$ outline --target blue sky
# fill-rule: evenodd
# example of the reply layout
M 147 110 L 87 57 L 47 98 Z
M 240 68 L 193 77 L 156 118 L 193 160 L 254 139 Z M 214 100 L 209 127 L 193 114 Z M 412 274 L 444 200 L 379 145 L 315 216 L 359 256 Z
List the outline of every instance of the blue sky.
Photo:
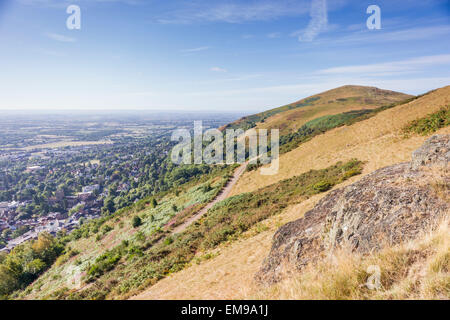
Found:
M 441 0 L 368 1 L 360 0 L 193 0 L 189 1 L 171 0 L 0 0 L 0 109 L 87 109 L 111 109 L 186 110 L 255 112 L 282 105 L 319 92 L 346 84 L 370 85 L 415 94 L 450 84 L 450 2 Z M 81 9 L 81 30 L 69 30 L 66 26 L 66 7 L 76 3 Z M 381 9 L 382 30 L 367 30 L 368 5 L 378 5 Z

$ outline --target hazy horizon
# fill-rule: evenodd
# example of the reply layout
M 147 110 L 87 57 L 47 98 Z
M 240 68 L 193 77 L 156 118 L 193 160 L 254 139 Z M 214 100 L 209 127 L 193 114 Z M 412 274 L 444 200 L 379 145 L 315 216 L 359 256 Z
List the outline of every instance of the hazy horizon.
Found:
M 337 88 L 336 86 L 335 87 L 318 92 L 312 92 L 309 94 L 300 96 L 296 99 L 275 105 L 268 105 L 264 107 L 256 108 L 247 108 L 247 109 L 227 111 L 199 109 L 194 107 L 185 109 L 173 107 L 173 108 L 150 109 L 145 107 L 139 108 L 118 108 L 114 109 L 102 108 L 70 108 L 66 109 L 62 108 L 42 108 L 38 109 L 30 107 L 31 108 L 10 108 L 0 109 L 4 115 L 15 115 L 19 113 L 29 113 L 41 115 L 50 114 L 66 114 L 70 113 L 81 114 L 103 114 L 107 113 L 120 114 L 135 114 L 137 113 L 152 114 L 228 114 L 232 115 L 237 114 L 242 116 L 249 115 L 286 105 L 295 102 L 323 92 Z M 431 89 L 415 91 L 399 91 L 399 92 L 412 95 L 420 95 L 441 87 L 431 88 Z M 384 90 L 392 90 L 389 88 L 377 88 Z M 370 88 L 375 86 L 366 85 Z M 350 85 L 358 85 L 356 84 L 347 84 Z

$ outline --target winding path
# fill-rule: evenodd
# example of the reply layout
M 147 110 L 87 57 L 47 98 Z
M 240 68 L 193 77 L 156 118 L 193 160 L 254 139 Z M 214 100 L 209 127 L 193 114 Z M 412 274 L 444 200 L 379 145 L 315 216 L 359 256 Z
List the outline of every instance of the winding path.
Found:
M 235 171 L 231 179 L 216 197 L 203 208 L 190 218 L 180 225 L 174 229 L 172 233 L 174 234 L 182 232 L 189 226 L 193 223 L 201 218 L 211 208 L 217 203 L 221 201 L 226 199 L 229 195 L 232 189 L 237 182 L 239 178 L 244 172 L 246 168 L 248 162 L 245 162 L 238 167 Z

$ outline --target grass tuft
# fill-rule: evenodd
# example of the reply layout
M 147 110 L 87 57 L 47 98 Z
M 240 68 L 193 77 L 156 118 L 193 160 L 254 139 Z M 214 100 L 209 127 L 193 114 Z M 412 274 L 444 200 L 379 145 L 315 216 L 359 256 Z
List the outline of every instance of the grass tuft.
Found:
M 450 299 L 450 232 L 449 219 L 441 223 L 440 227 L 413 241 L 392 247 L 388 247 L 377 253 L 373 253 L 366 256 L 342 250 L 335 251 L 333 256 L 324 259 L 313 265 L 307 267 L 300 273 L 293 271 L 296 275 L 260 292 L 249 298 L 268 299 L 327 299 L 338 300 L 361 299 Z M 379 286 L 370 289 L 367 284 L 376 283 L 372 281 L 376 275 L 376 270 L 379 270 Z

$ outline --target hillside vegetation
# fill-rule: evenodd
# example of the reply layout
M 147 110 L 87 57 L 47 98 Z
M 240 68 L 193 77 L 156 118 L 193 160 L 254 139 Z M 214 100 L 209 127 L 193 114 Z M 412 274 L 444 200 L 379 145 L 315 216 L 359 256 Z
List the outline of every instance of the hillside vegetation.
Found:
M 326 132 L 332 129 L 343 126 L 349 126 L 357 122 L 368 119 L 383 111 L 399 105 L 408 103 L 420 97 L 409 98 L 403 101 L 373 109 L 354 110 L 333 115 L 322 116 L 309 121 L 302 125 L 298 131 L 280 136 L 280 154 L 288 152 L 296 148 L 302 143 L 311 139 L 315 136 Z
M 304 217 L 283 226 L 275 234 L 271 250 L 256 277 L 263 283 L 278 283 L 286 279 L 281 285 L 276 284 L 261 295 L 265 298 L 342 299 L 450 299 L 450 293 L 450 185 L 449 181 L 450 135 L 432 135 L 419 149 L 413 152 L 411 162 L 397 164 L 380 169 L 350 185 L 333 191 L 326 196 L 311 210 L 305 213 Z
M 57 298 L 65 288 L 75 286 L 68 281 L 78 275 L 83 278 L 82 287 L 95 285 L 97 279 L 112 270 L 120 263 L 128 265 L 127 272 L 134 273 L 134 263 L 138 261 L 145 250 L 170 234 L 171 230 L 211 201 L 222 189 L 227 182 L 235 166 L 219 166 L 190 182 L 175 188 L 168 192 L 161 193 L 137 202 L 131 206 L 118 210 L 113 214 L 87 222 L 69 235 L 59 234 L 57 240 L 47 241 L 56 245 L 48 245 L 45 250 L 57 251 L 57 254 L 51 255 L 52 259 L 41 259 L 40 254 L 28 249 L 35 247 L 37 242 L 29 242 L 17 247 L 0 261 L 0 270 L 4 272 L 0 278 L 0 292 L 4 295 L 11 293 L 13 297 L 27 295 L 33 293 L 40 298 Z M 39 259 L 45 262 L 30 275 L 28 263 L 34 259 Z M 41 273 L 43 273 L 35 282 L 24 291 L 12 294 L 12 290 L 23 289 Z M 191 170 L 189 166 L 176 170 L 179 178 L 183 177 L 183 170 Z M 18 268 L 10 268 L 12 261 Z
M 445 87 L 429 93 L 413 101 L 378 113 L 369 119 L 328 131 L 305 142 L 292 151 L 281 156 L 280 163 L 280 171 L 282 175 L 263 177 L 256 171 L 247 172 L 237 184 L 233 194 L 237 195 L 247 192 L 253 192 L 278 180 L 297 176 L 313 168 L 316 169 L 341 160 L 357 157 L 366 161 L 362 175 L 356 176 L 341 184 L 347 185 L 358 180 L 364 175 L 385 166 L 410 160 L 412 151 L 419 147 L 428 137 L 414 134 L 405 138 L 402 129 L 414 120 L 420 119 L 438 111 L 450 103 L 450 87 Z M 193 264 L 183 270 L 164 279 L 135 297 L 137 299 L 237 299 L 260 298 L 312 298 L 312 291 L 303 295 L 296 293 L 292 282 L 288 284 L 282 294 L 277 295 L 281 289 L 271 289 L 263 290 L 255 284 L 254 275 L 260 268 L 263 260 L 270 250 L 274 233 L 281 225 L 299 218 L 306 212 L 314 207 L 320 199 L 327 195 L 329 191 L 312 196 L 303 202 L 289 205 L 278 215 L 270 217 L 251 228 L 237 241 L 217 248 L 210 259 Z M 398 285 L 408 285 L 407 278 L 412 279 L 409 274 L 395 274 L 395 279 L 400 281 L 388 289 L 391 294 Z M 332 273 L 325 274 L 316 272 L 317 277 L 326 276 L 328 280 L 312 284 L 311 289 L 316 289 L 320 284 L 324 285 L 333 277 Z M 344 275 L 341 279 L 338 274 L 335 278 L 338 285 L 353 282 Z M 354 260 L 348 260 L 347 271 L 360 276 L 358 264 L 355 271 L 350 268 Z M 437 255 L 430 254 L 430 262 L 433 257 L 440 258 L 445 251 L 436 248 Z M 449 127 L 443 127 L 435 133 L 450 133 Z M 414 265 L 404 265 L 401 270 L 416 270 Z M 442 293 L 424 295 L 425 297 L 442 298 Z M 438 271 L 436 279 L 442 283 L 443 272 Z M 421 278 L 425 284 L 430 278 L 421 272 Z M 324 261 L 324 267 L 318 270 L 322 272 L 331 266 Z M 420 251 L 425 247 L 412 247 L 413 252 Z M 373 298 L 377 293 L 373 292 L 365 298 Z M 329 282 L 330 291 L 336 282 Z M 364 268 L 370 260 L 361 262 Z M 396 297 L 385 294 L 377 297 Z M 340 273 L 341 267 L 332 265 Z M 326 297 L 317 292 L 317 297 Z M 355 293 L 354 297 L 364 297 Z M 442 190 L 439 185 L 436 190 Z
M 274 236 L 272 246 L 270 251 L 256 276 L 258 283 L 269 285 L 276 283 L 291 275 L 301 273 L 304 268 L 332 255 L 341 249 L 358 254 L 368 254 L 418 238 L 426 230 L 430 230 L 445 218 L 447 218 L 450 211 L 450 185 L 448 181 L 450 170 L 449 164 L 450 156 L 450 135 L 434 135 L 419 148 L 413 152 L 411 161 L 385 167 L 375 171 L 348 186 L 337 188 L 325 196 L 313 209 L 306 212 L 304 216 L 279 228 Z
M 448 105 L 438 111 L 428 115 L 422 118 L 414 120 L 404 127 L 403 131 L 406 135 L 413 134 L 427 135 L 435 132 L 440 129 L 450 125 L 450 106 Z
M 399 102 L 412 97 L 412 96 L 397 92 L 379 89 L 374 87 L 354 86 L 343 86 L 301 100 L 284 106 L 253 115 L 245 117 L 226 126 L 222 129 L 231 128 L 235 129 L 240 128 L 246 130 L 250 128 L 263 129 L 280 129 L 280 135 L 285 135 L 297 131 L 306 122 L 318 117 L 346 112 L 355 110 L 372 109 Z
M 302 143 L 296 148 L 280 156 L 279 172 L 275 175 L 269 176 L 260 175 L 258 171 L 249 171 L 243 175 L 232 191 L 232 195 L 253 191 L 273 183 L 302 173 L 309 170 L 328 166 L 337 161 L 346 161 L 352 158 L 357 158 L 363 161 L 367 161 L 363 174 L 371 172 L 379 168 L 400 162 L 408 161 L 412 151 L 418 148 L 425 140 L 424 136 L 414 134 L 404 138 L 403 128 L 415 120 L 421 119 L 431 113 L 435 113 L 450 103 L 450 86 L 432 91 L 425 95 L 411 101 L 380 112 L 366 120 L 360 121 L 348 126 L 340 126 L 317 136 Z M 440 129 L 446 131 L 448 127 Z
M 31 296 L 62 299 L 97 299 L 126 297 L 156 283 L 161 279 L 186 267 L 201 252 L 216 248 L 219 244 L 233 240 L 259 222 L 282 211 L 287 205 L 300 202 L 315 194 L 323 192 L 361 172 L 363 163 L 355 160 L 345 163 L 339 163 L 333 166 L 322 170 L 312 171 L 299 176 L 262 189 L 255 193 L 250 193 L 230 198 L 219 203 L 209 210 L 206 216 L 179 234 L 172 234 L 150 233 L 150 237 L 147 241 L 142 225 L 134 229 L 141 234 L 142 239 L 133 236 L 122 240 L 118 245 L 112 246 L 94 259 L 90 259 L 88 263 L 80 261 L 81 257 L 77 255 L 74 260 L 62 264 L 67 266 L 72 263 L 79 264 L 85 273 L 82 281 L 88 284 L 81 290 L 73 290 L 66 286 L 67 278 L 63 281 L 46 277 L 47 281 L 43 286 L 42 279 L 27 289 Z M 62 265 L 54 267 L 57 271 Z M 50 290 L 43 290 L 44 285 Z
M 336 252 L 331 259 L 325 259 L 316 264 L 309 267 L 297 275 L 269 288 L 263 288 L 260 292 L 248 295 L 246 299 L 306 299 L 310 300 L 327 299 L 337 300 L 352 299 L 442 299 L 447 300 L 450 296 L 450 226 L 449 221 L 445 219 L 436 230 L 424 232 L 422 237 L 413 241 L 386 248 L 379 252 L 365 256 L 342 250 Z M 367 286 L 367 279 L 373 275 L 373 266 L 377 266 L 381 269 L 380 289 L 371 291 Z

